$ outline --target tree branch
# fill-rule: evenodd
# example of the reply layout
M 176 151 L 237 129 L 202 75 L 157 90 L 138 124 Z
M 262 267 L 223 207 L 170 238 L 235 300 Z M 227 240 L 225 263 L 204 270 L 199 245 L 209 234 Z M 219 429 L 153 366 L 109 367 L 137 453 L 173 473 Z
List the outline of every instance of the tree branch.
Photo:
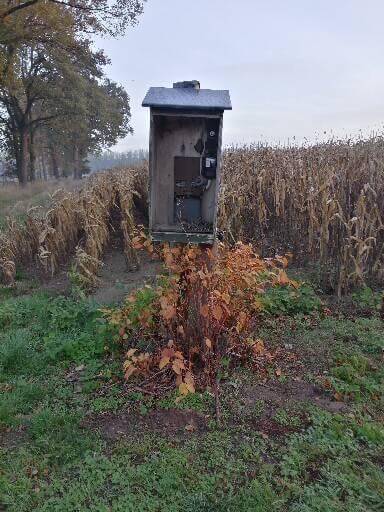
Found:
M 14 13 L 20 10 L 31 6 L 39 2 L 41 0 L 29 0 L 25 2 L 9 8 L 7 10 L 0 14 L 0 19 L 4 19 Z
M 54 115 L 52 115 L 38 118 L 30 122 L 30 126 L 34 127 L 39 125 L 41 123 L 52 120 L 60 116 L 57 114 Z

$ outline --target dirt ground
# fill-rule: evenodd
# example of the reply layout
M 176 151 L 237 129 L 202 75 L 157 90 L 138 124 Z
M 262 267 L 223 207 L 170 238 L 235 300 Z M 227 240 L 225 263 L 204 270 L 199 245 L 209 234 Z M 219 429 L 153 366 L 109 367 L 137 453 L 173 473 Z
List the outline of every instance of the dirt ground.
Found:
M 230 387 L 224 385 L 222 390 L 223 400 L 233 412 L 238 404 L 247 411 L 254 410 L 261 399 L 264 405 L 263 409 L 257 417 L 248 418 L 253 428 L 266 436 L 280 437 L 301 429 L 307 425 L 305 414 L 300 412 L 300 408 L 311 405 L 335 414 L 349 412 L 349 407 L 346 403 L 334 400 L 321 389 L 313 384 L 303 381 L 298 382 L 290 381 L 284 383 L 269 380 L 268 384 L 255 384 L 244 387 L 241 399 L 232 395 Z M 166 437 L 182 439 L 192 433 L 198 434 L 205 432 L 209 429 L 209 421 L 214 416 L 189 409 L 181 410 L 175 408 L 151 410 L 144 415 L 132 410 L 124 408 L 115 413 L 110 412 L 91 415 L 84 426 L 94 430 L 106 440 L 115 442 L 140 432 L 155 432 Z M 277 411 L 283 407 L 295 410 L 298 415 L 302 416 L 298 425 L 281 425 L 274 419 Z M 229 424 L 237 425 L 238 419 L 235 414 L 229 420 Z
M 139 266 L 136 270 L 128 271 L 126 261 L 119 238 L 114 238 L 109 246 L 107 251 L 104 257 L 103 266 L 100 273 L 100 279 L 98 287 L 92 295 L 93 299 L 99 303 L 106 304 L 119 303 L 133 290 L 148 284 L 154 284 L 157 276 L 161 270 L 161 265 L 158 261 L 151 259 L 149 255 L 144 251 L 139 251 Z
M 133 270 L 128 269 L 119 234 L 117 232 L 111 239 L 103 258 L 103 263 L 98 276 L 99 280 L 96 289 L 88 296 L 98 303 L 107 305 L 121 303 L 130 292 L 147 284 L 155 284 L 157 275 L 161 272 L 162 267 L 160 262 L 151 258 L 146 251 L 138 251 L 139 266 Z M 55 294 L 66 296 L 70 295 L 72 286 L 69 275 L 71 268 L 71 261 L 67 265 L 62 265 L 59 271 L 53 276 L 46 274 L 34 264 L 23 270 L 23 278 L 16 285 L 15 294 L 20 295 L 32 292 L 37 289 Z

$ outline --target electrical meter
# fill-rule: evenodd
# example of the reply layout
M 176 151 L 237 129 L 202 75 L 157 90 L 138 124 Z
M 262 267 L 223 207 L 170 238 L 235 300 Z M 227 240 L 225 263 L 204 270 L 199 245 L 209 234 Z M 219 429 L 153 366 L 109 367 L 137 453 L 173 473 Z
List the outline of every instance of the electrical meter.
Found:
M 203 176 L 207 178 L 208 179 L 212 179 L 216 178 L 217 158 L 209 156 L 203 158 L 203 167 L 202 172 Z

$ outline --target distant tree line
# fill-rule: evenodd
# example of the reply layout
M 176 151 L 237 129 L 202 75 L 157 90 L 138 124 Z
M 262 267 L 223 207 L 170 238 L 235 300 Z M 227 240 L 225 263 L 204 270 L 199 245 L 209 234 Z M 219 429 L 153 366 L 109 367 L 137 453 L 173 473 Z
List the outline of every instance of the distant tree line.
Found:
M 0 153 L 5 161 L 3 172 L 14 174 L 22 185 L 39 178 L 71 176 L 79 178 L 88 171 L 87 156 L 101 152 L 132 131 L 130 124 L 131 113 L 128 94 L 122 87 L 105 76 L 104 67 L 109 61 L 103 52 L 94 49 L 92 35 L 105 34 L 115 36 L 122 33 L 127 25 L 135 23 L 143 8 L 141 0 L 0 0 Z
M 94 172 L 117 167 L 134 167 L 139 165 L 148 160 L 148 150 L 138 149 L 140 150 L 130 150 L 123 152 L 105 151 L 97 155 L 93 155 L 89 157 L 88 162 L 89 169 Z

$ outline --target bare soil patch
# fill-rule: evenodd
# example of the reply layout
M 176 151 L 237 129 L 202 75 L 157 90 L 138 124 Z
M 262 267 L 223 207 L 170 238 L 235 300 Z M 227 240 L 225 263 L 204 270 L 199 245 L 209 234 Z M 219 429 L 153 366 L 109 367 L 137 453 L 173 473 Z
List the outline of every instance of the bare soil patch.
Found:
M 99 275 L 99 282 L 97 287 L 90 296 L 97 302 L 101 304 L 111 304 L 121 302 L 132 291 L 147 284 L 155 284 L 157 275 L 161 272 L 162 267 L 160 261 L 152 259 L 146 251 L 139 251 L 139 267 L 133 270 L 128 269 L 122 246 L 122 241 L 117 232 L 112 238 L 104 256 L 103 263 Z M 25 278 L 21 281 L 16 282 L 14 287 L 16 295 L 23 295 L 37 289 L 59 295 L 68 296 L 71 292 L 71 282 L 69 276 L 71 265 L 70 261 L 66 264 L 61 266 L 58 272 L 52 276 L 46 274 L 35 265 L 24 268 Z
M 349 409 L 347 404 L 332 399 L 326 396 L 320 388 L 310 383 L 301 380 L 299 381 L 288 381 L 284 383 L 276 381 L 271 381 L 267 384 L 257 384 L 244 388 L 244 401 L 250 406 L 254 405 L 256 401 L 261 399 L 265 401 L 273 408 L 284 407 L 288 407 L 294 404 L 312 403 L 317 406 L 332 413 L 344 412 Z
M 165 437 L 186 437 L 194 433 L 204 432 L 207 428 L 207 418 L 202 414 L 192 410 L 163 409 L 149 411 L 146 415 L 142 415 L 125 410 L 120 411 L 115 414 L 107 413 L 109 414 L 96 415 L 88 419 L 84 426 L 92 429 L 98 431 L 101 436 L 107 440 L 114 441 L 143 432 L 157 433 Z
M 14 449 L 21 445 L 27 437 L 27 433 L 24 427 L 15 430 L 8 429 L 0 432 L 0 447 L 10 450 Z
M 152 259 L 145 251 L 140 251 L 139 255 L 139 266 L 136 270 L 128 271 L 125 256 L 120 246 L 122 241 L 114 237 L 104 257 L 104 264 L 100 273 L 100 282 L 98 288 L 92 295 L 96 302 L 104 304 L 109 304 L 121 302 L 130 292 L 146 284 L 154 284 L 156 281 L 156 277 L 161 271 L 161 262 Z

